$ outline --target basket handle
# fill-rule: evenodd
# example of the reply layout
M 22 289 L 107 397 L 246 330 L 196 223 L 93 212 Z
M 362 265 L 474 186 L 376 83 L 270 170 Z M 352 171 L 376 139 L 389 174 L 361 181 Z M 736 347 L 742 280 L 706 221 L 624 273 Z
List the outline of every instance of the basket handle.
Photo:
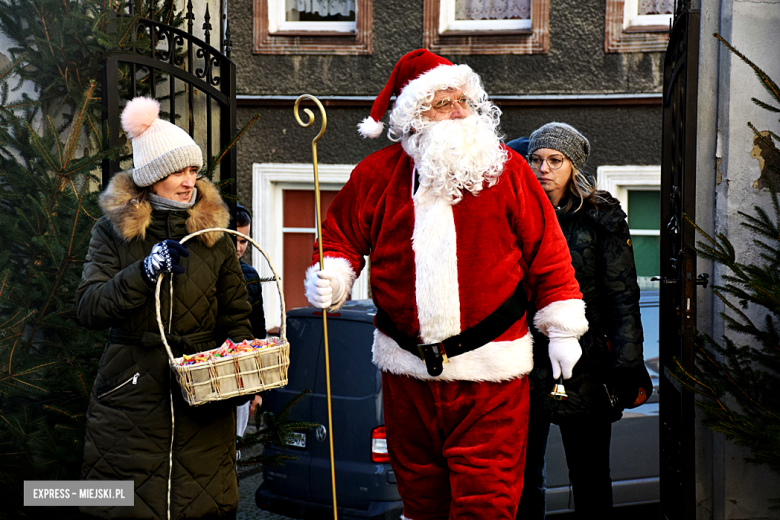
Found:
M 224 232 L 245 238 L 262 254 L 269 266 L 274 276 L 281 303 L 281 317 L 280 336 L 282 341 L 286 341 L 286 312 L 283 291 L 279 277 L 267 253 L 250 237 L 237 231 L 225 228 L 208 228 L 193 233 L 186 236 L 180 240 L 181 244 L 199 235 L 211 232 Z M 165 336 L 164 326 L 161 315 L 160 293 L 163 277 L 163 272 L 158 275 L 155 293 L 155 299 L 156 315 L 162 341 L 168 355 L 170 362 L 174 363 L 175 358 Z M 172 278 L 171 280 L 171 295 L 172 293 Z M 173 303 L 171 296 L 171 308 Z

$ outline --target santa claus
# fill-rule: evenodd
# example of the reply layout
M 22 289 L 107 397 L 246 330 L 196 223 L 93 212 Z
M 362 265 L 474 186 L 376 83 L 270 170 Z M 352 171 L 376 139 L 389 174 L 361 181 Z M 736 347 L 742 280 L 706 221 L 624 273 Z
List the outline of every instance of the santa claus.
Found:
M 393 95 L 397 97 L 389 119 L 388 137 L 396 142 L 361 161 L 330 207 L 323 228 L 324 269 L 319 271 L 317 253 L 304 281 L 310 304 L 335 312 L 346 299 L 367 255 L 371 257 L 371 291 L 377 310 L 373 360 L 382 371 L 384 412 L 389 454 L 404 506 L 403 518 L 414 520 L 458 518 L 514 519 L 522 485 L 528 415 L 528 374 L 532 368 L 532 342 L 524 312 L 529 299 L 538 310 L 533 324 L 550 338 L 549 353 L 555 375 L 568 378 L 581 353 L 577 338 L 587 330 L 583 304 L 566 243 L 548 199 L 524 159 L 500 143 L 498 131 L 500 110 L 490 102 L 475 71 L 420 49 L 402 56 L 359 130 L 364 137 L 378 137 L 383 131 L 381 120 Z

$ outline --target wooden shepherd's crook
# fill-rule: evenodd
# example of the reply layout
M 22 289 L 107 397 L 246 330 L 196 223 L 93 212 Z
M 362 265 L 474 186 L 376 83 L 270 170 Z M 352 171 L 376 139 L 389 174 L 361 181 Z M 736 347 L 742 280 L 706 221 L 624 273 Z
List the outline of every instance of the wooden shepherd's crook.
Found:
M 304 112 L 308 115 L 309 119 L 307 123 L 303 122 L 299 115 L 299 105 L 302 100 L 309 99 L 318 106 L 322 117 L 322 126 L 319 132 L 312 142 L 312 148 L 314 175 L 316 214 L 317 236 L 320 270 L 324 270 L 323 244 L 322 246 L 321 205 L 318 173 L 317 150 L 317 142 L 324 134 L 327 124 L 327 118 L 324 107 L 316 97 L 306 94 L 297 97 L 294 107 L 294 113 L 298 124 L 307 129 L 314 123 L 315 117 L 311 110 L 305 107 Z M 332 489 L 333 515 L 334 520 L 338 520 L 337 509 L 334 452 L 333 441 L 333 431 L 329 355 L 327 320 L 327 310 L 322 310 L 324 344 L 326 371 L 326 382 L 328 413 L 328 432 Z

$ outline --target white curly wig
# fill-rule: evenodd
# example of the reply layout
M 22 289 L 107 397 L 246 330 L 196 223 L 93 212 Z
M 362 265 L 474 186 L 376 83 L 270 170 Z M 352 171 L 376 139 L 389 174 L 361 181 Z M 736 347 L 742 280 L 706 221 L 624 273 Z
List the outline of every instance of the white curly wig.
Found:
M 501 112 L 489 99 L 478 75 L 467 65 L 441 65 L 429 71 L 408 84 L 397 98 L 389 117 L 388 138 L 394 141 L 401 141 L 406 152 L 415 160 L 420 176 L 420 184 L 446 197 L 453 205 L 460 201 L 464 189 L 477 196 L 486 181 L 489 187 L 496 183 L 509 154 L 500 146 L 501 136 L 498 130 Z M 430 108 L 436 91 L 458 88 L 467 99 L 471 113 L 467 118 L 459 120 L 429 121 L 421 115 Z

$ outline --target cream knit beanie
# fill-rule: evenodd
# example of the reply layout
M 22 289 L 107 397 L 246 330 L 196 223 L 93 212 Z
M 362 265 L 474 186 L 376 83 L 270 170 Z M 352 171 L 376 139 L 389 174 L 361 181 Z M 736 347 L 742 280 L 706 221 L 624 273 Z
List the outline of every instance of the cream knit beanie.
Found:
M 202 151 L 186 131 L 172 123 L 159 119 L 160 103 L 152 98 L 137 97 L 128 102 L 121 115 L 121 125 L 132 141 L 134 169 L 133 180 L 140 187 L 146 187 L 164 179 L 172 173 L 191 166 L 201 168 L 203 163 Z

